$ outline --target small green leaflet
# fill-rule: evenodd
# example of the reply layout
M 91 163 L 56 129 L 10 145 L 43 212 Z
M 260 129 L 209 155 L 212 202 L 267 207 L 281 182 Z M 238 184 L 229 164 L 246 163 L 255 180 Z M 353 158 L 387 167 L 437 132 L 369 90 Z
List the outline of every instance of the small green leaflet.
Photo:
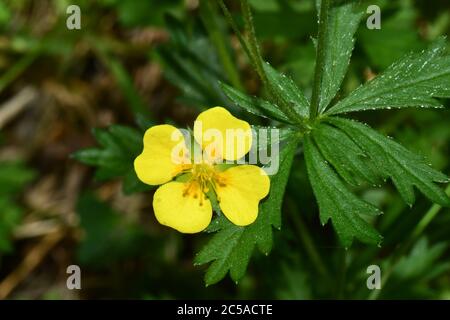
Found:
M 445 41 L 442 39 L 428 49 L 420 53 L 411 54 L 391 66 L 382 74 L 353 91 L 349 96 L 339 102 L 325 113 L 330 114 L 338 114 L 357 111 L 368 110 L 397 108 L 410 107 L 442 107 L 442 104 L 432 97 L 439 98 L 450 97 L 450 55 L 444 55 L 445 49 Z
M 134 171 L 133 164 L 135 157 L 141 152 L 143 143 L 142 139 L 142 135 L 139 131 L 132 128 L 119 125 L 113 125 L 106 130 L 102 129 L 94 129 L 93 133 L 101 148 L 92 148 L 81 150 L 73 154 L 74 158 L 85 164 L 97 167 L 96 178 L 100 180 L 106 180 L 118 177 L 124 177 L 123 184 L 123 189 L 126 194 L 148 190 L 152 187 L 143 184 L 139 181 Z
M 320 221 L 324 226 L 330 218 L 341 242 L 345 247 L 349 247 L 352 243 L 354 237 L 365 243 L 378 244 L 382 241 L 381 235 L 367 222 L 359 215 L 376 216 L 381 213 L 376 207 L 356 197 L 346 186 L 324 158 L 310 136 L 305 136 L 304 141 L 304 151 L 308 174 L 312 187 L 315 196 L 319 205 L 320 215 Z
M 309 117 L 309 102 L 306 98 L 303 93 L 293 80 L 285 75 L 280 73 L 272 67 L 269 63 L 265 63 L 263 66 L 268 79 L 267 79 L 274 92 L 277 94 L 278 99 L 286 101 L 300 118 L 305 119 Z
M 218 282 L 230 271 L 230 275 L 233 280 L 237 282 L 244 276 L 246 270 L 254 248 L 255 244 L 263 254 L 268 254 L 272 247 L 272 226 L 278 229 L 281 227 L 281 208 L 284 192 L 286 186 L 298 141 L 295 137 L 287 141 L 287 145 L 281 148 L 279 162 L 279 170 L 277 174 L 271 177 L 271 185 L 269 194 L 265 200 L 260 204 L 258 218 L 254 223 L 246 227 L 238 227 L 229 222 L 222 215 L 214 220 L 207 231 L 218 231 L 210 241 L 198 254 L 195 259 L 195 265 L 201 265 L 207 263 L 212 262 L 207 271 L 205 277 L 205 282 L 207 286 Z
M 432 201 L 443 206 L 450 206 L 450 199 L 441 188 L 436 185 L 435 182 L 442 183 L 450 182 L 448 177 L 432 168 L 426 163 L 424 158 L 411 152 L 399 144 L 372 129 L 368 126 L 356 121 L 335 117 L 326 119 L 326 121 L 348 134 L 368 156 L 378 170 L 380 176 L 384 179 L 390 177 L 404 200 L 407 204 L 411 205 L 415 202 L 414 185 L 426 196 Z
M 328 28 L 325 43 L 325 59 L 323 67 L 323 76 L 321 86 L 321 95 L 320 100 L 319 113 L 322 113 L 336 95 L 346 74 L 350 59 L 354 46 L 354 35 L 359 25 L 362 16 L 362 12 L 356 12 L 355 3 L 350 2 L 342 4 L 336 3 L 331 6 L 329 12 Z
M 362 182 L 366 182 L 374 185 L 379 184 L 380 179 L 374 165 L 369 159 L 361 148 L 346 134 L 340 130 L 324 123 L 320 123 L 312 132 L 312 136 L 323 156 L 335 169 L 338 174 L 348 183 L 352 185 L 358 185 Z
M 267 101 L 260 98 L 254 97 L 249 96 L 230 86 L 224 83 L 220 83 L 222 89 L 225 94 L 233 103 L 242 108 L 248 112 L 259 116 L 271 119 L 275 119 L 281 122 L 290 123 L 292 122 L 289 119 L 285 114 L 280 111 L 279 107 Z

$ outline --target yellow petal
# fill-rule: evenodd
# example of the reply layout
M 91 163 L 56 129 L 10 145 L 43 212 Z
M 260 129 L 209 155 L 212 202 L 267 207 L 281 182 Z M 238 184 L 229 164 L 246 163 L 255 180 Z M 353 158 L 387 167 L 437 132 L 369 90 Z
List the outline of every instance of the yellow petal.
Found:
M 219 173 L 216 182 L 215 187 L 219 202 L 220 207 L 222 211 L 229 220 L 236 225 L 241 226 L 249 225 L 256 220 L 258 213 L 258 207 L 259 201 L 265 197 L 268 193 L 270 188 L 270 180 L 266 173 L 259 167 L 251 165 L 236 166 Z
M 184 233 L 196 233 L 205 229 L 211 221 L 212 215 L 212 209 L 210 201 L 205 196 L 196 182 L 191 183 L 170 182 L 158 188 L 154 195 L 153 204 L 155 215 L 159 223 L 170 227 Z
M 227 160 L 236 160 L 241 158 L 250 151 L 252 140 L 251 126 L 246 122 L 235 117 L 225 109 L 221 107 L 214 107 L 203 112 L 198 116 L 194 124 L 194 136 L 196 140 L 211 158 L 219 158 Z
M 180 130 L 170 125 L 160 125 L 149 128 L 144 135 L 144 145 L 143 152 L 134 160 L 134 168 L 139 179 L 143 182 L 150 185 L 157 185 L 165 183 L 169 181 L 183 170 L 189 167 L 190 161 L 188 155 L 188 151 L 185 144 L 184 138 Z

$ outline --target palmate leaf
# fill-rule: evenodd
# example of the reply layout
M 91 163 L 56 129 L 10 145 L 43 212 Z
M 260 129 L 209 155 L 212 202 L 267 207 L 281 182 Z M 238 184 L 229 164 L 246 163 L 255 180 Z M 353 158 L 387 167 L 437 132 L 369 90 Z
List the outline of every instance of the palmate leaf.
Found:
M 309 116 L 309 102 L 306 98 L 303 93 L 293 80 L 287 76 L 279 72 L 272 67 L 269 63 L 265 63 L 263 66 L 268 79 L 269 84 L 274 92 L 275 92 L 279 99 L 286 101 L 299 116 L 304 119 Z
M 366 182 L 374 185 L 378 184 L 380 179 L 374 163 L 370 162 L 370 160 L 361 148 L 346 134 L 340 130 L 324 123 L 320 123 L 311 134 L 315 142 L 324 157 L 335 169 L 338 174 L 348 183 L 352 185 L 358 185 L 362 182 Z
M 270 102 L 260 98 L 249 96 L 223 83 L 220 84 L 222 89 L 225 94 L 233 103 L 247 111 L 256 115 L 277 120 L 286 123 L 295 123 L 295 119 L 289 119 L 293 115 L 285 114 L 277 104 L 283 103 L 289 105 L 293 111 L 296 118 L 306 119 L 309 115 L 309 103 L 301 90 L 292 79 L 274 69 L 268 62 L 263 65 L 270 89 L 276 97 L 276 101 Z
M 258 216 L 257 220 L 252 224 L 246 227 L 242 227 L 236 226 L 226 220 L 223 215 L 215 219 L 208 229 L 209 232 L 218 231 L 210 241 L 198 254 L 195 259 L 195 264 L 200 265 L 207 263 L 212 262 L 207 271 L 205 277 L 205 282 L 207 286 L 218 282 L 229 272 L 232 279 L 237 282 L 244 275 L 254 248 L 256 245 L 262 253 L 268 254 L 272 247 L 272 227 L 279 229 L 281 226 L 281 207 L 285 188 L 289 175 L 294 155 L 298 141 L 296 138 L 291 138 L 285 147 L 281 148 L 279 159 L 279 170 L 276 175 L 271 177 L 271 185 L 269 194 L 265 200 L 260 204 Z
M 85 164 L 97 167 L 95 177 L 100 180 L 106 180 L 119 177 L 123 177 L 123 189 L 126 194 L 148 190 L 152 187 L 147 185 L 139 181 L 135 173 L 133 166 L 134 159 L 142 151 L 142 134 L 137 130 L 129 127 L 118 125 L 114 125 L 106 129 L 95 129 L 93 133 L 101 148 L 90 148 L 78 151 L 72 157 Z
M 279 110 L 279 107 L 263 99 L 255 97 L 249 96 L 230 86 L 224 83 L 220 83 L 221 87 L 226 96 L 235 104 L 250 113 L 263 117 L 280 121 L 280 122 L 291 123 L 287 116 Z
M 311 183 L 313 191 L 319 205 L 321 223 L 325 225 L 330 219 L 338 235 L 341 242 L 345 247 L 349 247 L 355 237 L 364 243 L 379 244 L 382 238 L 376 230 L 359 215 L 376 216 L 381 213 L 376 207 L 356 197 L 346 186 L 324 158 L 317 147 L 311 136 L 307 135 L 304 139 L 304 149 L 305 157 L 309 179 Z
M 354 46 L 354 35 L 359 25 L 362 15 L 362 11 L 357 11 L 356 6 L 352 1 L 334 1 L 329 10 L 328 25 L 325 41 L 325 58 L 323 66 L 323 76 L 321 86 L 321 93 L 319 107 L 319 113 L 326 109 L 339 90 L 346 73 Z
M 369 157 L 383 179 L 390 177 L 404 200 L 407 204 L 411 205 L 415 202 L 414 185 L 427 197 L 432 201 L 443 206 L 450 206 L 450 199 L 441 188 L 437 186 L 435 182 L 442 183 L 449 182 L 448 177 L 430 167 L 426 162 L 424 158 L 411 152 L 399 144 L 372 129 L 368 126 L 357 121 L 334 117 L 330 117 L 326 121 L 335 126 L 347 134 L 365 153 Z
M 431 48 L 420 53 L 411 54 L 391 66 L 383 73 L 372 80 L 356 89 L 347 97 L 328 110 L 326 114 L 338 114 L 357 111 L 409 107 L 442 107 L 442 104 L 434 98 L 450 97 L 450 55 L 444 55 L 445 49 L 445 41 L 442 39 L 434 44 Z

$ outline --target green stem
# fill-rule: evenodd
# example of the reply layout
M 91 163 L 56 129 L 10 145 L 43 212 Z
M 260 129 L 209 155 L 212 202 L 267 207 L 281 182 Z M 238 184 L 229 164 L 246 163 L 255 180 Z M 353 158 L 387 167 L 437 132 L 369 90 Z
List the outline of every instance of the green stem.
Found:
M 295 120 L 303 130 L 307 129 L 303 120 L 293 109 L 289 102 L 287 102 L 284 96 L 280 95 L 277 89 L 268 79 L 263 64 L 264 62 L 256 36 L 251 10 L 247 0 L 241 0 L 241 6 L 246 29 L 248 33 L 248 41 L 250 50 L 252 54 L 255 59 L 256 68 L 259 75 L 269 95 L 272 102 L 279 106 L 283 113 L 284 113 L 291 119 Z
M 228 9 L 223 2 L 223 0 L 218 0 L 218 3 L 221 8 L 228 23 L 229 23 L 235 34 L 237 36 L 242 48 L 248 57 L 252 65 L 256 70 L 256 66 L 255 59 L 252 54 L 248 46 L 248 45 L 240 31 L 232 16 Z
M 324 69 L 324 63 L 326 54 L 325 49 L 325 43 L 327 34 L 330 0 L 322 0 L 321 5 L 319 17 L 318 33 L 317 42 L 316 57 L 316 61 L 314 79 L 312 95 L 310 107 L 310 119 L 313 120 L 317 117 L 318 111 L 320 104 L 320 94 L 323 75 Z
M 235 64 L 232 59 L 230 53 L 229 49 L 226 44 L 227 42 L 225 38 L 219 28 L 217 21 L 217 11 L 214 3 L 209 0 L 200 0 L 200 7 L 201 17 L 205 25 L 211 41 L 216 48 L 224 69 L 227 74 L 228 78 L 233 86 L 238 89 L 242 91 L 243 90 L 243 86 L 240 80 L 238 71 Z
M 385 273 L 382 278 L 381 284 L 381 288 L 383 288 L 389 279 L 396 267 L 401 258 L 408 250 L 411 246 L 420 236 L 426 228 L 436 216 L 443 207 L 437 204 L 433 204 L 430 208 L 425 214 L 413 230 L 408 240 L 403 243 L 398 250 L 392 259 L 393 261 L 389 268 Z M 369 296 L 369 300 L 376 300 L 379 296 L 382 290 L 373 290 Z M 445 190 L 446 194 L 450 196 L 450 183 Z
M 309 130 L 308 126 L 304 123 L 303 119 L 299 116 L 288 102 L 278 93 L 276 88 L 269 81 L 263 65 L 264 61 L 262 57 L 256 37 L 251 10 L 247 0 L 241 0 L 241 6 L 246 29 L 248 34 L 247 40 L 243 37 L 229 11 L 222 1 L 224 0 L 217 0 L 226 18 L 239 40 L 252 65 L 260 79 L 269 96 L 269 100 L 278 106 L 284 114 L 285 114 L 291 119 L 297 122 L 300 128 L 304 131 Z
M 425 229 L 435 217 L 442 207 L 438 204 L 434 204 L 427 212 L 422 218 L 416 226 L 411 235 L 412 239 L 416 239 L 422 234 Z M 450 185 L 449 185 L 446 190 L 446 194 L 450 194 Z
M 263 65 L 263 60 L 257 39 L 250 7 L 247 0 L 241 0 L 241 7 L 246 28 L 248 35 L 248 39 L 249 47 L 255 59 L 256 68 L 262 82 L 268 87 L 268 83 L 267 76 L 264 70 Z

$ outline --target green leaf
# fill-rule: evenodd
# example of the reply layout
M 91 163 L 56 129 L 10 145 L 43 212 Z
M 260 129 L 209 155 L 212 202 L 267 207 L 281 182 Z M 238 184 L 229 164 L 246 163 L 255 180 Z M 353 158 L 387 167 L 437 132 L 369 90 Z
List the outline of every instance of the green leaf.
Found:
M 348 68 L 355 41 L 354 36 L 362 17 L 362 12 L 356 11 L 355 4 L 351 2 L 340 4 L 337 2 L 329 8 L 329 15 L 324 49 L 325 53 L 325 58 L 323 67 L 323 76 L 321 86 L 321 93 L 319 105 L 319 113 L 325 110 L 339 90 Z
M 249 96 L 243 93 L 224 83 L 220 83 L 221 87 L 226 96 L 235 104 L 250 113 L 263 117 L 280 121 L 280 122 L 291 123 L 289 119 L 284 113 L 279 110 L 279 107 L 267 101 L 260 98 L 254 97 Z
M 106 129 L 94 129 L 93 134 L 101 147 L 99 148 L 91 148 L 78 151 L 72 155 L 77 160 L 85 164 L 97 167 L 96 178 L 100 180 L 107 180 L 119 177 L 124 178 L 123 183 L 123 191 L 127 194 L 149 190 L 153 187 L 144 184 L 138 179 L 135 173 L 133 164 L 136 156 L 140 154 L 143 146 L 142 135 L 138 130 L 129 127 L 118 125 L 114 125 Z
M 362 182 L 367 182 L 373 185 L 378 184 L 380 179 L 374 165 L 359 146 L 346 134 L 340 130 L 327 124 L 321 123 L 312 131 L 312 136 L 323 156 L 335 169 L 338 174 L 348 183 L 354 185 L 358 185 Z
M 319 205 L 321 223 L 325 225 L 330 218 L 342 244 L 346 247 L 350 246 L 354 237 L 365 243 L 379 244 L 382 238 L 379 234 L 370 224 L 360 217 L 360 215 L 375 216 L 381 213 L 376 207 L 358 198 L 351 192 L 348 189 L 333 170 L 329 166 L 310 136 L 305 136 L 304 143 L 304 151 L 308 174 L 313 190 L 315 196 Z
M 278 229 L 281 227 L 281 208 L 284 192 L 298 141 L 297 139 L 291 139 L 285 147 L 281 149 L 279 160 L 279 170 L 276 175 L 272 176 L 270 191 L 268 197 L 260 204 L 258 217 L 254 223 L 246 227 L 235 226 L 222 215 L 215 219 L 208 231 L 218 231 L 209 242 L 198 254 L 195 259 L 195 264 L 199 265 L 212 262 L 207 271 L 205 277 L 205 282 L 207 286 L 218 282 L 229 272 L 232 279 L 237 282 L 244 276 L 246 270 L 254 248 L 256 245 L 261 252 L 268 255 L 272 247 L 272 226 Z
M 275 135 L 276 131 L 272 131 L 275 127 L 253 125 L 251 127 L 254 132 L 253 137 L 255 145 L 251 147 L 258 151 L 265 150 L 270 150 L 271 146 L 277 143 L 282 143 L 287 140 L 292 139 L 294 136 L 299 135 L 298 129 L 296 129 L 293 127 L 283 127 L 275 128 L 279 132 Z
M 447 176 L 435 170 L 429 166 L 424 158 L 411 152 L 393 140 L 388 138 L 372 129 L 368 126 L 356 121 L 334 117 L 326 120 L 348 134 L 371 159 L 375 165 L 383 179 L 390 177 L 404 200 L 407 204 L 411 205 L 415 202 L 414 185 L 427 197 L 432 201 L 441 205 L 446 206 L 450 206 L 450 199 L 441 188 L 436 185 L 435 182 L 445 183 L 449 181 Z
M 295 83 L 292 79 L 285 75 L 280 73 L 272 67 L 269 63 L 265 63 L 263 66 L 268 79 L 269 84 L 276 93 L 279 99 L 286 101 L 292 108 L 301 118 L 305 119 L 309 117 L 309 102 L 306 98 L 303 93 L 300 89 Z
M 445 48 L 445 42 L 442 40 L 436 43 L 429 49 L 417 54 L 411 54 L 391 66 L 382 74 L 365 84 L 355 90 L 347 97 L 328 110 L 326 113 L 331 114 L 337 114 L 358 111 L 410 107 L 442 107 L 442 104 L 432 97 L 450 97 L 450 55 L 444 56 Z

